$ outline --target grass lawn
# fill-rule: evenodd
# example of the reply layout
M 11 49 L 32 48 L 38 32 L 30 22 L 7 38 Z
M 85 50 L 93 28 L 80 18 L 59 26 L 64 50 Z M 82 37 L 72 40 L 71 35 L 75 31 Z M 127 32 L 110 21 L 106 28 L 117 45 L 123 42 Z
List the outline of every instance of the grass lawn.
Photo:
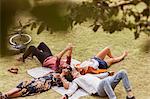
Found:
M 122 69 L 126 69 L 128 71 L 128 75 L 131 82 L 136 99 L 150 99 L 150 79 L 149 81 L 150 73 L 150 53 L 143 53 L 142 49 L 146 40 L 149 39 L 146 35 L 142 34 L 140 38 L 136 40 L 134 40 L 134 36 L 132 32 L 126 29 L 120 32 L 117 32 L 113 34 L 109 34 L 104 32 L 101 30 L 97 31 L 99 32 L 94 33 L 91 28 L 86 28 L 88 27 L 87 23 L 80 26 L 75 26 L 71 32 L 65 33 L 55 33 L 51 34 L 46 31 L 38 35 L 34 32 L 37 30 L 34 30 L 31 34 L 33 39 L 31 44 L 36 46 L 41 42 L 45 42 L 51 49 L 54 54 L 62 50 L 69 42 L 74 43 L 75 47 L 73 51 L 73 58 L 82 61 L 93 56 L 94 55 L 102 49 L 107 46 L 111 48 L 113 55 L 116 56 L 121 55 L 124 50 L 127 50 L 129 53 L 126 59 L 121 62 L 113 65 L 110 69 L 110 70 L 117 71 Z M 6 57 L 0 58 L 0 91 L 4 92 L 16 86 L 20 81 L 32 78 L 25 72 L 29 69 L 35 67 L 40 66 L 40 64 L 36 59 L 30 60 L 26 59 L 26 63 L 23 63 L 18 66 L 15 64 L 19 63 L 15 59 L 22 55 L 20 54 L 21 55 L 17 55 Z M 24 99 L 60 99 L 61 95 L 52 90 L 48 91 L 34 96 L 24 97 Z M 125 99 L 126 94 L 124 89 L 122 85 L 122 83 L 120 83 L 116 88 L 115 92 L 118 98 L 119 99 Z M 7 69 L 16 65 L 19 69 L 19 73 L 15 75 L 8 72 L 7 73 Z M 89 96 L 85 97 L 80 98 L 82 99 L 100 99 L 98 98 L 100 97 Z

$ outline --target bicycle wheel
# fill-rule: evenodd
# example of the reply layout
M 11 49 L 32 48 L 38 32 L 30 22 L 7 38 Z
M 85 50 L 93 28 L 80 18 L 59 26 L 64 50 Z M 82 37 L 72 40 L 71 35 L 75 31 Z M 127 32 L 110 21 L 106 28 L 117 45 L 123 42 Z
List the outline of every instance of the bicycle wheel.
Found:
M 16 34 L 12 36 L 9 40 L 10 44 L 15 46 L 18 45 L 26 45 L 30 43 L 31 41 L 31 36 L 27 34 Z

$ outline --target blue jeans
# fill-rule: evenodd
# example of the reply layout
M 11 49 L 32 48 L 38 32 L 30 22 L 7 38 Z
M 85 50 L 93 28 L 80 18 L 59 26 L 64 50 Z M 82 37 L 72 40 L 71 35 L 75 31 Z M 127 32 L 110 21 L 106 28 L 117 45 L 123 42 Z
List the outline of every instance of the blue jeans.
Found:
M 118 83 L 122 80 L 124 88 L 125 88 L 126 92 L 132 91 L 131 90 L 131 88 L 128 78 L 126 71 L 122 70 L 118 72 L 113 76 L 110 76 L 106 78 L 102 79 L 101 83 L 99 84 L 98 93 L 99 96 L 108 96 L 109 98 L 110 99 L 117 99 L 115 94 L 114 91 L 114 90 Z

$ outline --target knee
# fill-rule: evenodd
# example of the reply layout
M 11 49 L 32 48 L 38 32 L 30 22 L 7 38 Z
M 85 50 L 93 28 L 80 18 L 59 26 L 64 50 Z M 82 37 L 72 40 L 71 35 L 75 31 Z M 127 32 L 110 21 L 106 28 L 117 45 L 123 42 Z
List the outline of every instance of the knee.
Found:
M 105 47 L 105 50 L 110 50 L 110 47 Z
M 109 80 L 105 79 L 104 79 L 103 83 L 105 84 L 103 85 L 109 85 Z
M 46 45 L 44 44 L 46 43 L 42 42 L 38 45 Z
M 37 48 L 34 46 L 30 46 L 29 49 L 31 50 L 35 50 Z
M 119 74 L 123 77 L 127 75 L 127 71 L 125 70 L 121 70 L 120 69 Z

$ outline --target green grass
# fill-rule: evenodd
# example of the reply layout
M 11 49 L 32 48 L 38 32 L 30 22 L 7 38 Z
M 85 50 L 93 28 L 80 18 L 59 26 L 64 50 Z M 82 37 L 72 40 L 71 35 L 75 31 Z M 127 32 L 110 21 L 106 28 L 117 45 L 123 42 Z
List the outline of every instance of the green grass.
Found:
M 41 42 L 45 42 L 51 49 L 54 54 L 62 50 L 69 42 L 74 43 L 75 47 L 73 51 L 73 58 L 82 61 L 93 56 L 102 49 L 108 45 L 111 49 L 114 56 L 120 56 L 125 49 L 129 52 L 129 55 L 121 62 L 113 65 L 110 69 L 111 70 L 117 71 L 122 69 L 126 69 L 133 88 L 133 91 L 137 99 L 149 99 L 150 97 L 150 79 L 149 81 L 150 73 L 150 53 L 146 53 L 142 52 L 142 47 L 147 39 L 149 39 L 146 35 L 142 34 L 140 38 L 136 40 L 134 40 L 134 36 L 132 32 L 126 29 L 120 32 L 117 32 L 113 34 L 109 34 L 104 32 L 101 30 L 97 31 L 99 32 L 94 33 L 91 28 L 86 28 L 88 27 L 87 23 L 80 26 L 75 26 L 72 31 L 65 33 L 55 33 L 51 34 L 46 31 L 45 31 L 39 35 L 36 34 L 36 30 L 34 30 L 31 34 L 33 39 L 31 44 L 36 46 Z M 20 81 L 32 78 L 25 72 L 29 69 L 35 67 L 40 66 L 40 64 L 36 59 L 30 60 L 26 60 L 26 63 L 17 65 L 18 63 L 15 59 L 22 55 L 21 54 L 19 55 L 11 56 L 0 58 L 0 91 L 4 92 L 16 86 Z M 26 99 L 60 99 L 61 95 L 52 90 L 34 96 L 24 97 Z M 122 85 L 122 83 L 120 83 L 117 87 L 115 91 L 118 98 L 119 99 L 125 99 L 126 94 Z M 19 72 L 17 75 L 7 72 L 7 69 L 15 65 L 19 68 Z M 88 96 L 86 97 L 82 97 L 82 99 L 99 99 L 99 97 Z

